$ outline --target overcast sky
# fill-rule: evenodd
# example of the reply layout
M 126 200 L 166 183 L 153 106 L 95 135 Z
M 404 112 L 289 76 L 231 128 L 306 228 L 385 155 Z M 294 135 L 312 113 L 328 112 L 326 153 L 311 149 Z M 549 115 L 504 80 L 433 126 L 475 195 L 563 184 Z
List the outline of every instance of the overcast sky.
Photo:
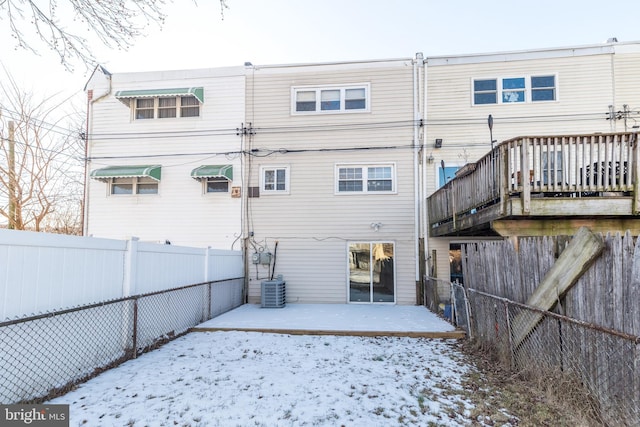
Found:
M 255 64 L 273 64 L 412 57 L 417 52 L 423 52 L 425 56 L 449 55 L 596 44 L 615 36 L 620 41 L 640 41 L 640 0 L 620 0 L 613 2 L 590 0 L 539 0 L 535 1 L 493 0 L 227 0 L 229 7 L 221 18 L 219 1 L 215 0 L 177 0 L 166 8 L 167 19 L 162 29 L 151 26 L 146 37 L 136 40 L 134 47 L 127 52 L 109 51 L 97 45 L 95 50 L 101 64 L 113 73 L 136 71 L 198 68 L 241 65 L 247 60 Z M 54 56 L 42 49 L 39 58 L 26 51 L 15 50 L 9 38 L 6 20 L 0 20 L 0 60 L 24 87 L 48 91 L 81 91 L 87 78 L 85 67 L 76 63 L 76 73 L 65 72 Z

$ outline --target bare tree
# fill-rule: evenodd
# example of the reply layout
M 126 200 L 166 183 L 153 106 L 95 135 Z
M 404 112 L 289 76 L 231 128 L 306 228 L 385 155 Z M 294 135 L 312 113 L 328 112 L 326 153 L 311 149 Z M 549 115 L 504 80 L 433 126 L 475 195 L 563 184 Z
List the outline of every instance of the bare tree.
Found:
M 78 59 L 88 65 L 96 62 L 86 38 L 70 28 L 74 22 L 82 24 L 104 45 L 110 48 L 125 49 L 131 47 L 135 39 L 142 34 L 147 26 L 155 23 L 162 27 L 165 17 L 162 11 L 166 4 L 165 0 L 12 0 L 0 0 L 0 21 L 6 20 L 18 47 L 37 53 L 35 46 L 39 43 L 33 41 L 29 29 L 35 32 L 35 36 L 48 48 L 56 52 L 62 64 L 70 70 L 73 59 Z M 227 7 L 226 0 L 220 0 L 222 14 Z
M 64 99 L 58 102 L 53 98 L 37 100 L 30 94 L 21 90 L 11 76 L 6 75 L 0 81 L 0 216 L 5 218 L 9 228 L 23 230 L 46 231 L 56 220 L 56 215 L 74 208 L 80 210 L 82 179 L 81 141 L 78 133 L 64 126 L 68 120 L 78 121 L 82 115 L 60 116 L 61 107 L 69 101 Z

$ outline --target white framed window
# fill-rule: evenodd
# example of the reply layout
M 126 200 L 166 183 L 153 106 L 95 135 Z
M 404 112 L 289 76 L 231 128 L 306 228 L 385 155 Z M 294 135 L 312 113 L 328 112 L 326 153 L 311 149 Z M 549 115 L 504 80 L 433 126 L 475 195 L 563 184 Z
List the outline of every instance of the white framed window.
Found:
M 134 115 L 135 119 L 153 119 L 155 116 L 155 100 L 152 98 L 143 98 L 134 100 L 135 106 L 135 111 Z
M 279 165 L 277 166 L 262 166 L 260 169 L 260 173 L 261 183 L 260 187 L 263 194 L 289 194 L 290 190 L 289 182 L 290 178 L 289 166 L 283 165 Z
M 544 76 L 531 76 L 531 99 L 533 102 L 542 101 L 551 101 L 556 100 L 556 80 L 557 80 L 555 75 L 548 75 Z
M 227 193 L 229 190 L 229 180 L 225 178 L 210 177 L 204 180 L 204 187 L 205 193 Z
M 327 86 L 320 86 L 314 87 L 308 86 L 292 87 L 292 93 L 291 110 L 293 114 L 323 114 L 370 112 L 370 83 L 364 83 L 362 84 Z
M 395 164 L 337 164 L 335 172 L 335 193 L 338 194 L 391 194 L 396 192 Z
M 133 99 L 134 111 L 134 120 L 157 119 L 173 118 L 184 117 L 196 117 L 200 116 L 200 103 L 196 97 L 192 96 L 179 96 L 175 97 L 167 97 L 137 98 Z
M 503 104 L 524 103 L 553 101 L 557 100 L 557 76 L 553 74 L 547 75 L 533 75 L 493 78 L 478 78 L 472 80 L 472 105 Z
M 109 184 L 109 191 L 111 195 L 131 195 L 136 194 L 141 195 L 158 194 L 159 181 L 146 177 L 127 177 L 125 178 L 111 178 Z

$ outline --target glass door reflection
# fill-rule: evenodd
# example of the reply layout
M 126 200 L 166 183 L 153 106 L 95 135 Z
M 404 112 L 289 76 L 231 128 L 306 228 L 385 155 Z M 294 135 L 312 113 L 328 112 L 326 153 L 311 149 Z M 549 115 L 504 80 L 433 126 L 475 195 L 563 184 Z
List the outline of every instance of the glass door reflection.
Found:
M 367 242 L 365 243 L 350 243 L 348 252 L 349 272 L 349 302 L 362 302 L 366 303 L 383 302 L 391 303 L 395 302 L 394 243 L 377 243 Z

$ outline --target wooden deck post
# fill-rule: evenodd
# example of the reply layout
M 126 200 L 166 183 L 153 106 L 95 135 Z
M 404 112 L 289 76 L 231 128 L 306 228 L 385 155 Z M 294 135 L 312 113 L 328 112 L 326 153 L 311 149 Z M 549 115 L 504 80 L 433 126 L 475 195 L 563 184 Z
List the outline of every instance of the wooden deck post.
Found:
M 526 215 L 530 214 L 531 208 L 531 184 L 529 178 L 529 169 L 528 148 L 530 144 L 530 138 L 524 138 L 521 142 L 520 148 L 521 150 L 521 165 L 520 165 L 523 189 L 521 194 L 522 202 L 522 214 Z
M 632 145 L 632 169 L 627 172 L 631 174 L 631 178 L 633 183 L 633 192 L 632 211 L 633 215 L 638 215 L 640 212 L 640 150 L 638 147 L 638 134 L 634 132 L 631 136 L 630 144 Z

